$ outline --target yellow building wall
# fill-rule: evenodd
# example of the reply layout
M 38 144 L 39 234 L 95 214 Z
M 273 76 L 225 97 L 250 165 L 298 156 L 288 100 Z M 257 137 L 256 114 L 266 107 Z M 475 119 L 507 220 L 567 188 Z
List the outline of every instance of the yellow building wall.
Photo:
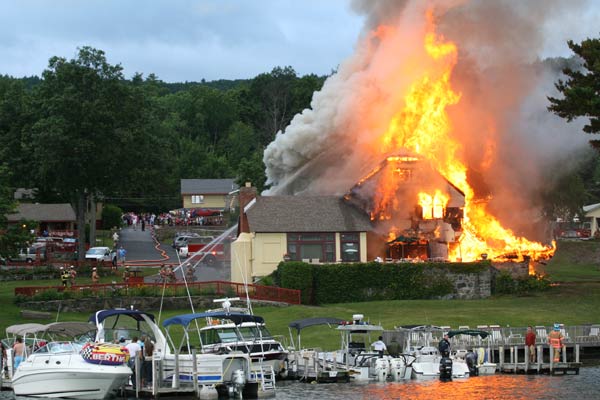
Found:
M 283 255 L 287 252 L 287 237 L 286 233 L 255 233 L 253 241 L 252 250 L 253 257 L 252 264 L 252 277 L 266 276 L 272 273 L 283 259 Z
M 204 195 L 204 202 L 200 203 L 192 203 L 192 195 L 187 195 L 187 194 L 183 196 L 183 208 L 214 208 L 225 209 L 225 195 L 221 194 L 213 195 Z M 201 193 L 197 195 L 202 195 Z
M 252 235 L 248 233 L 241 233 L 239 237 L 231 243 L 231 282 L 248 283 L 252 283 Z
M 591 234 L 594 235 L 596 231 L 596 230 L 600 229 L 600 228 L 597 223 L 597 218 L 600 218 L 600 209 L 599 209 L 586 213 L 585 217 L 586 216 L 588 218 L 592 218 L 591 225 Z
M 360 241 L 360 261 L 363 262 L 367 262 L 367 233 L 365 232 L 360 232 L 360 237 L 359 235 Z

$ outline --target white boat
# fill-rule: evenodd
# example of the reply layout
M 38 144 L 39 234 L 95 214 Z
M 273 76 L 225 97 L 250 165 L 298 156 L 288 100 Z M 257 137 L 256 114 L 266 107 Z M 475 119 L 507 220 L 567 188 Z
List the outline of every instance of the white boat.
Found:
M 204 313 L 190 314 L 189 316 L 195 315 L 193 319 L 195 323 L 194 327 L 199 327 L 199 343 L 190 343 L 194 345 L 199 345 L 203 353 L 213 353 L 220 354 L 234 352 L 239 352 L 248 354 L 254 364 L 259 364 L 272 368 L 277 376 L 286 370 L 286 361 L 289 352 L 283 346 L 280 341 L 276 340 L 267 328 L 263 318 L 252 314 L 249 308 L 231 307 L 231 301 L 239 300 L 239 298 L 226 298 L 213 301 L 222 304 L 222 308 L 210 310 Z M 201 325 L 196 325 L 198 320 Z
M 190 343 L 190 323 L 196 319 L 187 315 L 170 318 L 163 322 L 164 327 L 177 326 L 183 327 L 184 333 L 179 344 L 175 344 L 172 337 L 166 337 L 155 322 L 154 315 L 137 310 L 118 309 L 98 311 L 91 319 L 97 324 L 97 341 L 110 341 L 123 337 L 127 343 L 134 336 L 140 337 L 145 335 L 150 338 L 154 345 L 153 359 L 160 362 L 161 366 L 158 386 L 166 384 L 174 388 L 184 385 L 198 385 L 207 388 L 217 387 L 230 393 L 274 393 L 274 380 L 272 371 L 254 364 L 248 355 L 241 352 L 231 352 L 227 354 L 207 354 L 200 352 L 196 353 L 192 351 L 193 347 Z
M 132 372 L 126 364 L 116 365 L 109 365 L 93 364 L 84 360 L 80 353 L 82 345 L 74 342 L 50 342 L 36 351 L 20 364 L 12 379 L 12 386 L 16 396 L 88 399 L 103 399 L 115 393 L 120 387 L 124 386 Z
M 389 380 L 399 381 L 409 378 L 411 369 L 409 360 L 404 356 L 398 357 L 394 357 L 387 355 L 380 356 L 379 353 L 371 350 L 370 344 L 373 340 L 371 333 L 378 335 L 383 332 L 383 328 L 379 325 L 374 325 L 367 322 L 363 321 L 364 317 L 362 314 L 355 314 L 352 321 L 340 324 L 337 329 L 341 334 L 341 349 L 326 358 L 327 362 L 335 362 L 345 367 L 356 381 L 368 381 L 373 380 L 382 382 Z
M 80 353 L 84 345 L 90 337 L 87 333 L 94 330 L 93 325 L 77 322 L 60 322 L 38 327 L 32 327 L 20 332 L 24 337 L 26 343 L 30 341 L 35 351 L 22 361 L 12 377 L 11 384 L 16 396 L 43 397 L 64 397 L 80 399 L 103 399 L 111 395 L 125 384 L 132 372 L 123 359 L 110 365 L 106 362 L 100 363 L 92 363 L 85 360 Z M 47 339 L 58 339 L 62 337 L 74 338 L 84 335 L 81 341 L 54 341 L 46 342 Z
M 437 348 L 430 346 L 424 346 L 411 351 L 415 358 L 411 365 L 412 367 L 412 379 L 436 379 L 440 377 L 440 362 L 443 360 Z M 464 379 L 469 377 L 470 375 L 468 367 L 465 361 L 452 357 L 452 379 Z

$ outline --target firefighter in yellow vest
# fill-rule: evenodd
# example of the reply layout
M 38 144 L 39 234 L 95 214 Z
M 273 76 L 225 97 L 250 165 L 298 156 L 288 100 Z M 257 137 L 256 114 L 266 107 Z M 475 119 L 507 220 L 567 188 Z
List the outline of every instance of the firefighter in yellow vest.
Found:
M 70 274 L 64 267 L 60 267 L 60 273 L 61 283 L 63 287 L 67 287 L 67 284 L 70 278 Z
M 554 351 L 554 355 L 553 362 L 559 362 L 560 360 L 561 349 L 563 348 L 564 342 L 564 337 L 560 331 L 560 324 L 555 323 L 552 331 L 548 335 L 548 342 L 552 347 Z

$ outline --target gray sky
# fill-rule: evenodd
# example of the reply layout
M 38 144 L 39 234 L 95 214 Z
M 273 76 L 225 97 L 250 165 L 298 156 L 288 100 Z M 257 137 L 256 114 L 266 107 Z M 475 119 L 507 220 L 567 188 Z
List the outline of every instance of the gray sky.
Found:
M 347 0 L 75 0 L 5 0 L 0 11 L 0 73 L 16 76 L 40 75 L 51 56 L 75 57 L 77 47 L 88 45 L 104 50 L 110 63 L 122 63 L 128 78 L 135 72 L 154 73 L 161 79 L 169 82 L 244 78 L 251 78 L 262 72 L 270 72 L 273 67 L 290 65 L 301 75 L 309 73 L 327 74 L 351 54 L 364 22 L 364 16 L 355 15 Z M 567 55 L 565 38 L 580 40 L 587 36 L 598 37 L 600 28 L 600 1 L 590 1 L 590 11 L 584 15 L 568 17 L 576 19 L 543 27 L 548 31 L 548 44 L 543 55 Z

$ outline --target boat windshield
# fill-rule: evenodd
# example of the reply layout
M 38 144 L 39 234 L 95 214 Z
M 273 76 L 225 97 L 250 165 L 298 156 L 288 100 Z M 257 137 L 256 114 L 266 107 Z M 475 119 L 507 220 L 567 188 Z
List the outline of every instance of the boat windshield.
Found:
M 82 346 L 81 344 L 70 342 L 50 342 L 35 351 L 36 354 L 41 353 L 59 354 L 62 353 L 77 353 L 81 350 Z
M 239 330 L 244 340 L 265 339 L 271 339 L 272 336 L 265 326 L 249 326 L 247 327 L 239 327 Z

